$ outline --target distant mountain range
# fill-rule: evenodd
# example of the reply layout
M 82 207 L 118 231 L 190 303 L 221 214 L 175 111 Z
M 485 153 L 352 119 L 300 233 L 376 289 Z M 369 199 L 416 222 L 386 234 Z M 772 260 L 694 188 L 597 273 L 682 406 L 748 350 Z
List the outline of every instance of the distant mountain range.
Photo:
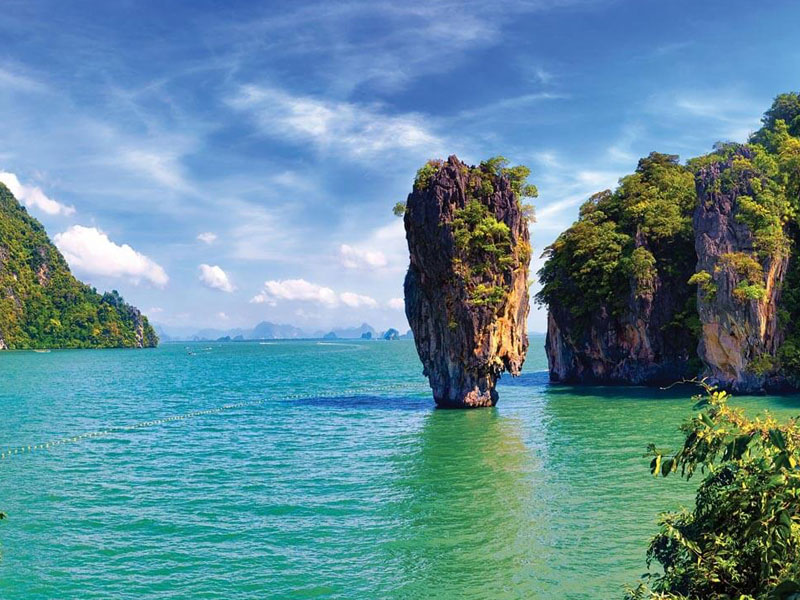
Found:
M 257 340 L 297 339 L 413 339 L 410 330 L 402 335 L 394 328 L 379 332 L 366 322 L 357 327 L 335 328 L 331 330 L 322 330 L 308 331 L 289 324 L 279 324 L 263 321 L 251 329 L 235 328 L 226 330 L 209 328 L 200 330 L 190 334 L 171 333 L 168 327 L 155 325 L 161 341 L 234 341 Z

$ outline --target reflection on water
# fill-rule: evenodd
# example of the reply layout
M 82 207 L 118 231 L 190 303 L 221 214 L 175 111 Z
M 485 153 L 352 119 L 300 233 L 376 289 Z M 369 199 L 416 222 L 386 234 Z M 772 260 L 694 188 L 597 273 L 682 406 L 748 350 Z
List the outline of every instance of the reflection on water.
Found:
M 398 502 L 388 508 L 403 524 L 398 529 L 398 538 L 384 549 L 403 572 L 403 584 L 393 592 L 398 598 L 493 598 L 516 597 L 532 575 L 530 560 L 538 538 L 544 534 L 547 524 L 535 519 L 531 504 L 538 501 L 536 474 L 540 471 L 537 458 L 522 441 L 522 421 L 500 415 L 496 410 L 463 411 L 435 411 L 427 415 L 414 451 L 397 459 L 401 462 Z

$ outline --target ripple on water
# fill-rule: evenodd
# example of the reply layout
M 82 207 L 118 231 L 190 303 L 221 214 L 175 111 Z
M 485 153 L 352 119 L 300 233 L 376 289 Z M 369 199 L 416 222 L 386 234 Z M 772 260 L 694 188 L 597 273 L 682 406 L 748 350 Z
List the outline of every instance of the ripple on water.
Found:
M 4 554 L 0 567 L 0 598 L 494 598 L 620 598 L 622 584 L 633 581 L 644 569 L 644 551 L 659 511 L 691 500 L 692 488 L 677 480 L 659 481 L 649 477 L 643 453 L 648 441 L 666 445 L 678 441 L 677 425 L 691 409 L 686 391 L 548 387 L 540 339 L 534 338 L 526 372 L 518 379 L 503 378 L 498 409 L 469 411 L 434 411 L 412 342 L 357 342 L 327 346 L 312 341 L 203 345 L 191 356 L 182 345 L 165 345 L 156 351 L 6 353 L 0 362 L 3 448 L 32 444 L 91 431 L 244 402 L 259 403 L 14 456 L 1 464 L 0 501 L 11 518 L 0 527 Z M 799 412 L 796 399 L 740 399 L 753 410 L 768 406 L 783 414 Z

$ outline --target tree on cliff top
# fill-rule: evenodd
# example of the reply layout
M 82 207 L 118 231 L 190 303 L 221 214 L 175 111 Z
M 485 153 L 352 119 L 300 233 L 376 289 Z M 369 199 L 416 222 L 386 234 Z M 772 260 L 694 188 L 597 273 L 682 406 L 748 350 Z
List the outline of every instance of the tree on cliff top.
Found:
M 628 301 L 626 291 L 633 277 L 638 294 L 646 292 L 650 281 L 657 276 L 668 279 L 683 278 L 687 264 L 694 263 L 691 215 L 695 202 L 694 177 L 687 169 L 679 164 L 677 156 L 654 152 L 640 160 L 635 173 L 621 179 L 618 188 L 597 193 L 581 206 L 578 220 L 545 249 L 546 263 L 538 274 L 543 287 L 536 297 L 537 303 L 550 305 L 557 303 L 568 307 L 577 319 L 584 320 L 604 307 L 613 314 L 621 312 Z
M 529 222 L 535 222 L 535 211 L 533 205 L 520 202 L 524 198 L 538 198 L 538 190 L 536 186 L 526 182 L 531 173 L 530 168 L 524 165 L 509 167 L 509 160 L 502 156 L 495 156 L 481 162 L 478 168 L 494 178 L 506 177 L 512 189 L 515 193 L 522 209 L 522 215 Z M 437 159 L 430 159 L 416 173 L 414 184 L 415 189 L 424 189 L 443 165 L 444 161 Z M 405 213 L 406 207 L 405 202 L 397 202 L 392 209 L 394 215 L 401 218 Z M 494 190 L 490 177 L 480 182 L 485 186 L 482 191 L 486 194 L 492 194 Z
M 766 145 L 769 132 L 775 130 L 779 121 L 783 121 L 786 125 L 790 134 L 794 136 L 800 136 L 800 93 L 794 92 L 779 94 L 774 100 L 770 108 L 767 110 L 762 118 L 762 128 L 757 132 L 751 136 L 750 142 Z

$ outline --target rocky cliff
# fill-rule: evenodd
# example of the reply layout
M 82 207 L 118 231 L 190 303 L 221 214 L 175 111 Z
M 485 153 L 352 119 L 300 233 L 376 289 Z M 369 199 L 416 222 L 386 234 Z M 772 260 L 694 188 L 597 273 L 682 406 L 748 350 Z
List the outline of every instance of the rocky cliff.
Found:
M 732 148 L 730 157 L 700 169 L 697 175 L 698 204 L 694 214 L 695 247 L 698 259 L 696 280 L 702 280 L 698 290 L 698 313 L 703 328 L 698 351 L 705 366 L 704 374 L 712 381 L 736 392 L 757 392 L 765 389 L 772 364 L 771 358 L 776 356 L 783 341 L 783 332 L 778 323 L 778 309 L 783 282 L 789 258 L 787 240 L 782 226 L 777 229 L 771 247 L 759 241 L 748 213 L 757 209 L 753 205 L 760 192 L 769 188 L 770 181 L 753 162 L 754 154 L 750 148 L 742 146 Z
M 42 225 L 28 214 L 4 185 L 0 184 L 0 349 L 128 347 L 151 347 L 157 345 L 158 338 L 145 316 L 137 309 L 127 304 L 116 291 L 101 295 L 73 277 L 64 258 L 48 238 Z
M 536 300 L 548 307 L 547 351 L 551 380 L 561 382 L 656 384 L 698 376 L 727 389 L 744 393 L 797 390 L 800 386 L 800 251 L 800 94 L 780 95 L 763 119 L 764 126 L 745 144 L 719 143 L 710 154 L 680 164 L 676 156 L 653 154 L 639 163 L 636 173 L 621 179 L 618 189 L 599 193 L 582 206 L 579 219 L 545 250 L 546 262 L 539 274 L 543 286 Z
M 519 375 L 527 349 L 526 319 L 529 309 L 528 282 L 530 251 L 528 224 L 519 196 L 536 193 L 523 183 L 528 169 L 508 169 L 503 160 L 488 161 L 476 167 L 467 166 L 452 155 L 447 161 L 431 161 L 420 170 L 405 206 L 404 222 L 410 255 L 410 263 L 404 285 L 406 315 L 437 405 L 444 407 L 477 407 L 494 405 L 498 398 L 495 386 L 498 376 L 505 371 Z
M 689 316 L 694 312 L 694 294 L 686 282 L 694 272 L 691 226 L 691 208 L 694 196 L 693 176 L 670 155 L 652 154 L 640 162 L 635 174 L 623 180 L 617 191 L 597 194 L 581 206 L 581 219 L 544 251 L 548 259 L 539 275 L 543 285 L 538 301 L 549 305 L 546 345 L 551 380 L 565 383 L 650 384 L 665 383 L 690 372 L 696 360 L 696 336 Z

